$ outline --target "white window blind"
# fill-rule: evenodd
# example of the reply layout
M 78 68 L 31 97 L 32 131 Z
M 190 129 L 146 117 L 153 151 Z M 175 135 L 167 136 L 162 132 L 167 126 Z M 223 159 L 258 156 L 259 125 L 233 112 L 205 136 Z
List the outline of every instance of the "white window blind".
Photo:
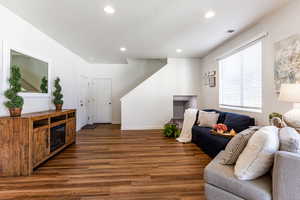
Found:
M 220 84 L 219 89 L 219 101 L 220 107 L 227 107 L 245 110 L 254 111 L 261 111 L 262 105 L 262 44 L 261 40 L 259 40 L 233 54 L 225 58 L 220 59 L 219 62 Z

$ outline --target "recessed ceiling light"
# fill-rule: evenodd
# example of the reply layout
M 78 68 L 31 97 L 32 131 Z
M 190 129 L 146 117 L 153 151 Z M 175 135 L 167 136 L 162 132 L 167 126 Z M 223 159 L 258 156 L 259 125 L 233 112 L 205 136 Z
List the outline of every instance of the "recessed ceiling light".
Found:
M 109 6 L 104 7 L 104 11 L 108 14 L 114 14 L 115 13 L 115 9 L 111 6 L 107 5 Z
M 209 10 L 211 11 L 206 12 L 204 17 L 207 19 L 213 18 L 216 14 L 213 10 Z
M 122 47 L 121 46 L 120 51 L 124 52 L 128 50 L 124 47 Z
M 177 54 L 178 53 L 181 53 L 182 51 L 182 49 L 176 49 Z

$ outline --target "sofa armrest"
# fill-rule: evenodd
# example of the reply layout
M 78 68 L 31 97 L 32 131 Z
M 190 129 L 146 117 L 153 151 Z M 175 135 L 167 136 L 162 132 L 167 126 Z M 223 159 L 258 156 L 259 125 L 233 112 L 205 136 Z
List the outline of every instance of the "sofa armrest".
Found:
M 276 200 L 295 200 L 299 199 L 300 183 L 300 155 L 293 153 L 292 153 L 280 151 L 276 153 L 275 157 L 275 161 L 273 171 L 273 199 Z

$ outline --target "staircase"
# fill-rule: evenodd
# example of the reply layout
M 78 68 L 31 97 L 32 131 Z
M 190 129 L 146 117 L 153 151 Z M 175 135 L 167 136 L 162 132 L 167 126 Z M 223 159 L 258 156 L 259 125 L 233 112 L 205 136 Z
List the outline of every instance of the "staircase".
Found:
M 161 129 L 165 123 L 171 119 L 173 115 L 173 95 L 198 95 L 199 93 L 201 77 L 200 74 L 200 59 L 168 59 L 166 64 L 159 70 L 121 98 L 121 130 L 133 130 L 156 129 Z
M 133 79 L 131 85 L 130 83 L 130 87 L 127 88 L 127 91 L 124 91 L 123 96 L 122 98 L 127 95 L 138 86 L 143 82 L 154 74 L 167 64 L 167 59 L 127 59 L 128 66 L 138 66 L 131 72 L 140 74 L 137 79 Z M 138 67 L 139 71 L 137 73 L 137 69 Z M 126 68 L 127 70 L 129 69 L 127 68 Z
M 39 93 L 40 91 L 40 90 L 31 84 L 27 81 L 25 79 L 21 78 L 22 92 L 23 92 Z

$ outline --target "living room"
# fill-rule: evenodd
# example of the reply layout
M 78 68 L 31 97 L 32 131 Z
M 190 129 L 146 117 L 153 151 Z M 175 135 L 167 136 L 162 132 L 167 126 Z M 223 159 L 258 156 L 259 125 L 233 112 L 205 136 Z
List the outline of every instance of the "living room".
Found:
M 300 178 L 297 171 L 300 161 L 299 109 L 300 27 L 299 20 L 300 0 L 248 0 L 243 2 L 236 0 L 175 1 L 159 0 L 100 0 L 82 1 L 62 0 L 58 2 L 47 0 L 0 0 L 0 19 L 2 26 L 0 33 L 0 91 L 0 182 L 1 186 L 0 199 L 82 199 L 198 199 L 217 200 L 254 199 L 297 200 L 300 187 Z

